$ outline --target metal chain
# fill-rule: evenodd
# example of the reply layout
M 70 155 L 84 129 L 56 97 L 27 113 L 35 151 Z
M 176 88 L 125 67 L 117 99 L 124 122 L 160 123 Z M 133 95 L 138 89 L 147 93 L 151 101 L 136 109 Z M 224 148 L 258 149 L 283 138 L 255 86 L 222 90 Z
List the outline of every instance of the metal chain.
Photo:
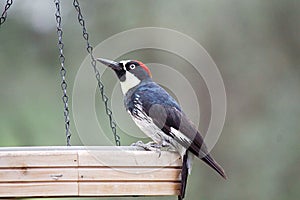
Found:
M 66 142 L 67 146 L 70 146 L 70 140 L 71 136 L 70 127 L 69 108 L 68 103 L 69 98 L 67 94 L 67 87 L 66 78 L 65 58 L 63 48 L 64 50 L 64 44 L 62 40 L 63 33 L 61 23 L 62 20 L 60 10 L 60 0 L 54 0 L 54 2 L 56 7 L 55 18 L 56 16 L 57 33 L 58 39 L 59 59 L 61 66 L 60 70 L 61 80 L 62 78 L 61 86 L 62 92 L 63 94 L 62 99 L 64 106 L 65 127 L 66 131 Z
M 0 28 L 1 26 L 6 20 L 7 16 L 7 12 L 11 5 L 12 5 L 13 1 L 14 0 L 7 0 L 6 4 L 4 8 L 4 10 L 0 18 Z
M 91 60 L 91 65 L 93 68 L 98 84 L 102 99 L 104 103 L 106 111 L 106 113 L 109 119 L 112 132 L 113 133 L 116 145 L 119 146 L 121 145 L 120 136 L 117 134 L 116 129 L 117 126 L 113 118 L 111 109 L 109 108 L 108 101 L 109 99 L 105 93 L 104 84 L 102 83 L 100 73 L 96 66 L 96 61 L 93 54 L 93 47 L 90 45 L 89 40 L 89 35 L 86 29 L 85 20 L 84 20 L 78 0 L 73 0 L 73 5 L 78 14 L 78 21 L 82 28 L 82 35 L 84 39 L 86 42 L 86 49 L 90 56 Z

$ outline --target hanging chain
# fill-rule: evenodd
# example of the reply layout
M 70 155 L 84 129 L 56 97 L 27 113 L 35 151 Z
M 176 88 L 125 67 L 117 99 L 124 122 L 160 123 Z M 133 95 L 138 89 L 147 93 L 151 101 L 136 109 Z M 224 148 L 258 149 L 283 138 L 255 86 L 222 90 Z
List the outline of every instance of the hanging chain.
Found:
M 6 4 L 4 8 L 4 10 L 0 18 L 0 28 L 1 26 L 6 20 L 7 16 L 7 12 L 8 10 L 11 6 L 13 2 L 13 0 L 7 0 Z
M 60 10 L 60 0 L 54 0 L 54 2 L 56 7 L 55 18 L 56 16 L 57 33 L 58 39 L 59 59 L 61 66 L 60 70 L 61 80 L 62 78 L 61 86 L 62 92 L 63 94 L 62 99 L 64 106 L 65 127 L 66 131 L 66 142 L 67 146 L 70 146 L 70 140 L 71 136 L 70 127 L 69 108 L 68 103 L 69 98 L 67 94 L 67 87 L 66 78 L 65 57 L 63 52 L 64 44 L 62 40 L 63 33 L 61 23 L 62 20 Z
M 83 37 L 86 42 L 86 49 L 90 56 L 91 60 L 91 65 L 93 68 L 98 84 L 99 89 L 101 94 L 102 100 L 104 103 L 106 111 L 107 116 L 109 117 L 110 125 L 112 132 L 113 133 L 116 145 L 119 146 L 121 145 L 120 138 L 121 137 L 117 134 L 116 129 L 117 126 L 113 118 L 111 109 L 109 108 L 108 101 L 109 99 L 105 93 L 104 84 L 102 83 L 100 73 L 96 66 L 96 61 L 93 54 L 93 47 L 90 45 L 89 40 L 89 35 L 86 29 L 85 20 L 84 20 L 78 0 L 73 0 L 73 5 L 78 14 L 78 21 L 82 28 Z

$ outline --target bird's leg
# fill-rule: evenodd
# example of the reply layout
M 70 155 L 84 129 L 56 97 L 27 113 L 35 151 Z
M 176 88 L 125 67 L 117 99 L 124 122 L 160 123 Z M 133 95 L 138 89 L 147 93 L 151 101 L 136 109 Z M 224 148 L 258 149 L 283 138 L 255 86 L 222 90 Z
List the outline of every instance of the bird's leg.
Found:
M 160 158 L 161 154 L 161 150 L 162 146 L 159 144 L 153 141 L 151 142 L 146 143 L 146 144 L 141 141 L 137 141 L 136 143 L 131 144 L 131 146 L 141 147 L 142 148 L 146 150 L 147 151 L 154 151 L 158 153 Z
M 153 141 L 146 143 L 146 145 L 150 146 L 157 149 L 161 149 L 162 147 L 163 146 Z
M 137 142 L 131 144 L 130 146 L 132 146 L 139 147 L 145 149 L 144 146 L 145 148 L 145 144 L 141 141 L 137 141 Z
M 131 144 L 131 146 L 141 147 L 142 148 L 148 151 L 157 151 L 157 150 L 162 148 L 162 146 L 155 142 L 154 141 L 146 143 L 146 144 L 141 141 L 137 141 L 136 143 Z
M 148 142 L 146 145 L 151 147 L 152 149 L 158 153 L 158 157 L 160 158 L 161 154 L 162 145 L 153 141 L 152 142 Z
M 175 147 L 171 144 L 169 140 L 162 140 L 161 145 L 162 149 L 161 147 L 161 150 L 168 151 L 177 151 Z

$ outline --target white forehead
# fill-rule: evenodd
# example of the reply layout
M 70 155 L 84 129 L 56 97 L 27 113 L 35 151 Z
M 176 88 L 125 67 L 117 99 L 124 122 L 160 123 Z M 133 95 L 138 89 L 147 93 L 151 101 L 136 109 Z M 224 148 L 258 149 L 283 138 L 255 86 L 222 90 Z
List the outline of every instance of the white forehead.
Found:
M 121 62 L 125 71 L 126 71 L 126 68 L 125 67 L 127 63 L 131 61 L 132 60 L 123 60 L 119 62 L 120 64 Z

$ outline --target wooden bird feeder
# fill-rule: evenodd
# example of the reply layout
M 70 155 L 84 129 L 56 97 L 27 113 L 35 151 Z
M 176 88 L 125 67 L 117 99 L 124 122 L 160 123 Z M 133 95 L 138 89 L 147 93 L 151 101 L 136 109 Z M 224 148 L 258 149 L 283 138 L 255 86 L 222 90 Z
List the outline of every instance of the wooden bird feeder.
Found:
M 139 150 L 134 147 L 33 147 L 10 147 L 6 148 L 0 148 L 0 197 L 68 197 L 119 196 L 151 196 L 178 195 L 180 190 L 180 183 L 181 161 L 180 156 L 174 152 L 168 152 L 162 151 L 160 157 L 157 152 L 145 151 Z

